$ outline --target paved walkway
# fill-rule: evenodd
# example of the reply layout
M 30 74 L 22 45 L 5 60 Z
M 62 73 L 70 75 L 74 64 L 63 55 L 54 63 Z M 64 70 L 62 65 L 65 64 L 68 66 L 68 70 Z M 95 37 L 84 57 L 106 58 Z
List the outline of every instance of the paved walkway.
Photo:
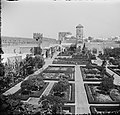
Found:
M 75 68 L 75 106 L 76 104 L 75 109 L 75 113 L 78 114 L 90 113 L 89 106 L 86 94 L 86 91 L 85 90 L 83 81 L 80 69 L 80 66 L 77 65 Z
M 115 74 L 114 75 L 113 78 L 114 76 L 114 83 L 115 85 L 119 85 L 120 87 L 120 76 L 112 71 L 110 69 L 106 68 L 107 72 L 111 75 Z
M 42 95 L 48 95 L 54 84 L 54 82 L 50 82 L 48 86 L 44 91 L 43 94 L 39 97 L 42 97 Z

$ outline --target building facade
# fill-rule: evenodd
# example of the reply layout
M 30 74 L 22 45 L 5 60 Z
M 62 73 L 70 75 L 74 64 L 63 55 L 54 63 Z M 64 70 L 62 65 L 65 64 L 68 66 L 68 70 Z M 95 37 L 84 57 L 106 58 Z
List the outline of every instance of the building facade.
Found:
M 83 42 L 83 27 L 80 23 L 77 27 L 76 25 L 76 36 L 78 43 L 81 42 Z

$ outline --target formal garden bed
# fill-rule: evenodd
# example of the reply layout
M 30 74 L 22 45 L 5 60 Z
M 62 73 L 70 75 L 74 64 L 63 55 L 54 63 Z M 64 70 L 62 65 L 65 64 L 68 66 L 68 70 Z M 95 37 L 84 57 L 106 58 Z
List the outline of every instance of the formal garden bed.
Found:
M 74 80 L 75 76 L 74 78 L 74 73 L 66 73 L 68 72 L 64 73 L 54 73 L 56 72 L 52 73 L 46 73 L 42 72 L 41 74 L 38 74 L 43 77 L 44 80 L 59 80 L 61 78 L 58 76 L 65 75 L 68 79 L 70 81 L 74 81 L 75 79 Z
M 74 72 L 75 70 L 74 66 L 49 66 L 42 72 Z
M 75 103 L 75 84 L 74 83 L 70 83 L 68 88 L 65 92 L 64 90 L 63 97 L 61 93 L 61 96 L 62 98 L 68 102 L 66 103 Z M 60 87 L 55 88 L 57 85 L 57 84 L 56 82 L 53 86 L 53 87 L 50 92 L 50 94 L 55 95 L 57 95 L 58 97 L 59 93 L 59 92 L 54 93 L 56 92 L 53 90 L 57 90 L 57 89 L 58 88 L 58 90 L 60 90 L 62 89 L 59 89 Z M 56 94 L 58 93 L 58 95 Z M 63 86 L 63 88 L 64 88 L 64 87 Z
M 17 98 L 23 101 L 26 101 L 31 97 L 39 98 L 48 85 L 50 83 L 46 82 L 45 82 L 44 86 L 42 86 L 44 87 L 39 90 L 27 91 L 23 93 L 25 94 L 22 94 L 22 90 L 20 88 L 16 93 L 12 94 Z
M 81 48 L 76 48 L 76 46 L 72 47 L 68 48 L 70 49 L 65 49 L 68 51 L 65 51 L 59 54 L 62 54 L 57 56 L 70 56 L 68 57 L 61 57 L 63 58 L 59 57 L 58 57 L 53 60 L 53 64 L 71 64 L 86 65 L 88 63 L 89 63 L 90 60 L 95 60 L 96 58 L 96 56 L 89 51 L 86 47 L 84 43 L 82 50 Z M 62 55 L 63 54 L 65 55 Z
M 65 114 L 75 114 L 75 105 L 64 105 L 62 108 L 63 111 L 67 113 Z
M 97 114 L 102 113 L 104 114 L 107 113 L 105 114 L 110 113 L 112 114 L 113 112 L 113 115 L 116 113 L 117 115 L 118 111 L 120 114 L 120 106 L 90 106 L 91 115 L 92 114 Z
M 3 93 L 8 90 L 12 87 L 14 87 L 14 86 L 22 81 L 28 76 L 34 73 L 36 70 L 41 68 L 45 63 L 43 57 L 39 55 L 35 55 L 34 57 L 30 55 L 26 55 L 26 58 L 19 62 L 18 61 L 17 59 L 14 64 L 12 63 L 8 63 L 2 64 L 1 62 L 0 67 L 1 65 L 0 70 L 1 75 L 0 82 L 0 86 L 1 88 L 0 93 Z
M 65 58 L 67 59 L 62 58 L 60 59 L 54 59 L 52 63 L 55 64 L 70 64 L 77 65 L 75 64 L 82 65 L 86 65 L 88 62 L 88 60 L 80 59 L 75 59 L 69 58 L 71 59 Z
M 28 79 L 22 82 L 20 88 L 21 86 L 20 90 L 19 90 L 15 93 L 13 95 L 22 100 L 26 100 L 30 97 L 37 97 L 35 98 L 39 97 L 40 97 L 40 96 L 48 85 L 49 83 L 48 82 L 44 82 L 43 78 L 36 75 L 30 75 Z
M 89 68 L 85 66 L 80 66 L 80 68 L 82 75 L 83 81 L 102 81 L 103 76 L 101 71 L 96 67 L 95 66 L 90 68 Z M 104 77 L 111 77 L 111 75 L 109 73 L 105 72 L 104 75 Z
M 73 105 L 65 105 L 64 101 L 59 97 L 57 96 L 47 95 L 49 96 L 42 96 L 42 99 L 41 97 L 38 103 L 38 105 L 36 105 L 30 104 L 26 102 L 22 102 L 18 99 L 16 99 L 16 97 L 12 95 L 7 96 L 1 95 L 0 98 L 0 103 L 1 101 L 0 108 L 0 114 L 3 115 L 40 115 L 53 114 L 57 115 L 55 114 L 75 114 L 75 106 Z
M 107 68 L 109 69 L 120 76 L 120 68 L 113 66 Z
M 48 66 L 44 71 L 39 74 L 39 76 L 43 77 L 44 80 L 59 80 L 60 78 L 60 76 L 65 75 L 68 80 L 73 81 L 74 81 L 75 77 L 74 72 L 75 74 L 75 70 L 74 66 Z
M 105 86 L 104 88 L 101 84 L 88 84 L 86 83 L 84 84 L 88 99 L 88 102 L 91 104 L 119 104 L 120 102 L 120 86 L 116 86 L 115 84 L 112 88 L 108 88 L 107 85 L 105 90 Z

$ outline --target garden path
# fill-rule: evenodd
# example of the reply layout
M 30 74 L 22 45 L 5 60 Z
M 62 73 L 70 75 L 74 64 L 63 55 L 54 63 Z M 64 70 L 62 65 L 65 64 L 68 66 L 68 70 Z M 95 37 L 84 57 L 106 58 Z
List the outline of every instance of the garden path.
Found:
M 48 95 L 50 91 L 54 84 L 54 82 L 50 82 L 47 88 L 46 88 L 41 96 L 44 95 Z
M 81 71 L 80 70 L 80 66 L 78 65 L 76 65 L 75 70 L 75 106 L 76 104 L 75 109 L 75 113 L 78 114 L 90 113 L 89 106 L 86 94 L 83 81 L 82 78 Z

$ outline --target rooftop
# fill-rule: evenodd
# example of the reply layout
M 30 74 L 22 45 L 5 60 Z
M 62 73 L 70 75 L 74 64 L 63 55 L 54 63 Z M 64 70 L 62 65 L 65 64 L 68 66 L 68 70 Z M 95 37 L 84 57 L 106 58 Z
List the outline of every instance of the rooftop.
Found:
M 77 27 L 76 25 L 76 28 L 83 28 L 83 27 L 80 23 Z

